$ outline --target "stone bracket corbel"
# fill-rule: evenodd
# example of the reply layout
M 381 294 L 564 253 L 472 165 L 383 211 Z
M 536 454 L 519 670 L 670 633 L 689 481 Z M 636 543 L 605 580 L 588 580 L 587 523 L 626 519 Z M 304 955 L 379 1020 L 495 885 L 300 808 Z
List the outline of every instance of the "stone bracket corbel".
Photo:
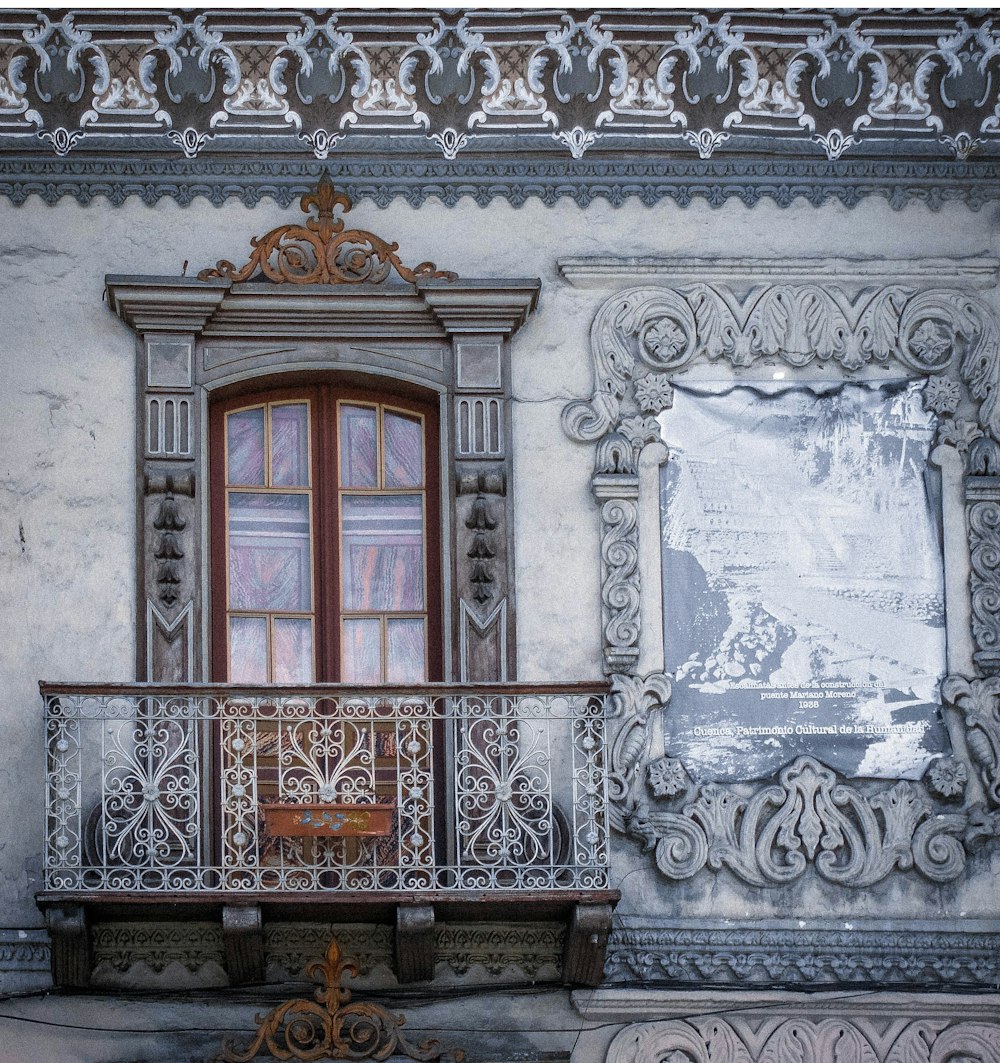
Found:
M 258 905 L 224 905 L 222 911 L 222 926 L 226 969 L 232 986 L 263 983 L 265 972 L 262 911 Z
M 434 975 L 435 957 L 435 919 L 433 907 L 429 905 L 398 905 L 396 911 L 395 946 L 397 979 L 402 983 L 432 980 Z

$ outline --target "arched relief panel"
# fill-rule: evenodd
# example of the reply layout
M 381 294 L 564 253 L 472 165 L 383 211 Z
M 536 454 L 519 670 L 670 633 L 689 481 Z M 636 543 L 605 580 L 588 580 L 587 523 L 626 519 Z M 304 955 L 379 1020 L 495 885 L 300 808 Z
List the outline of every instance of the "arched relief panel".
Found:
M 137 333 L 139 536 L 138 679 L 165 683 L 208 679 L 207 464 L 205 433 L 209 396 L 220 387 L 289 374 L 325 374 L 352 384 L 382 380 L 390 387 L 439 395 L 446 675 L 455 679 L 501 680 L 516 676 L 509 354 L 511 337 L 536 306 L 539 280 L 468 280 L 426 262 L 410 269 L 392 244 L 365 230 L 345 228 L 343 217 L 351 203 L 324 180 L 300 205 L 311 215 L 304 225 L 284 225 L 253 242 L 249 261 L 243 267 L 224 261 L 192 278 L 108 276 L 109 306 Z
M 1000 834 L 1000 678 L 995 678 L 1000 662 L 1000 406 L 1000 332 L 990 304 L 965 288 L 893 283 L 877 287 L 867 275 L 868 288 L 818 277 L 812 283 L 643 285 L 618 292 L 605 302 L 593 321 L 594 394 L 566 406 L 562 425 L 571 438 L 595 445 L 593 491 L 601 516 L 601 574 L 604 671 L 612 677 L 617 733 L 611 752 L 615 826 L 650 849 L 663 876 L 675 881 L 724 868 L 752 887 L 784 886 L 809 873 L 839 887 L 867 888 L 895 873 L 914 872 L 933 883 L 952 882 L 964 874 L 970 852 Z M 661 495 L 674 472 L 668 457 L 659 487 L 648 473 L 655 450 L 671 444 L 669 427 L 688 410 L 727 394 L 793 396 L 813 419 L 830 415 L 832 396 L 866 396 L 867 409 L 878 409 L 881 395 L 895 396 L 880 412 L 883 441 L 906 464 L 910 437 L 885 412 L 903 405 L 912 412 L 924 458 L 911 477 L 922 499 L 931 482 L 929 535 L 937 535 L 944 607 L 941 663 L 926 721 L 861 727 L 823 719 L 824 699 L 835 697 L 818 679 L 803 690 L 778 691 L 767 675 L 786 664 L 779 635 L 770 649 L 740 644 L 732 658 L 689 662 L 705 669 L 699 691 L 770 699 L 757 726 L 698 727 L 713 756 L 701 760 L 678 736 L 678 720 L 697 720 L 708 702 L 686 708 L 678 698 L 688 665 L 650 674 L 639 663 L 657 659 L 664 633 L 643 630 L 658 615 L 647 584 L 664 578 L 663 615 L 685 603 L 674 598 L 659 545 L 641 541 L 651 530 L 666 539 L 677 508 L 658 513 Z M 737 489 L 735 473 L 752 434 L 723 438 L 731 458 L 702 452 L 702 471 L 724 524 Z M 936 729 L 936 740 L 902 769 L 868 755 L 878 742 L 920 743 Z M 783 730 L 782 699 L 795 696 L 801 722 Z M 888 700 L 893 691 L 864 691 L 851 682 L 843 697 Z M 836 759 L 851 735 L 862 751 L 848 767 Z M 715 769 L 727 741 L 751 752 Z M 763 514 L 743 505 L 760 524 L 760 543 L 772 542 Z M 740 616 L 731 612 L 719 624 L 740 638 Z M 811 518 L 799 514 L 803 536 L 815 533 Z M 766 767 L 754 743 L 772 747 Z M 739 587 L 738 564 L 725 579 Z M 774 761 L 773 748 L 794 750 Z M 698 451 L 685 457 L 694 469 Z

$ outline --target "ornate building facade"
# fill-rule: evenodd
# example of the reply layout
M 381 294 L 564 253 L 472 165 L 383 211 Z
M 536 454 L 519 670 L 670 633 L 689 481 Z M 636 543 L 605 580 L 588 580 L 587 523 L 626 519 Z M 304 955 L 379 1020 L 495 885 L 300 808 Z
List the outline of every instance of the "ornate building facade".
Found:
M 0 18 L 0 212 L 3 218 L 3 381 L 4 823 L 0 830 L 0 1025 L 6 1059 L 35 1060 L 463 1059 L 476 1063 L 1000 1062 L 1000 300 L 1000 24 L 987 12 L 411 11 L 4 12 Z

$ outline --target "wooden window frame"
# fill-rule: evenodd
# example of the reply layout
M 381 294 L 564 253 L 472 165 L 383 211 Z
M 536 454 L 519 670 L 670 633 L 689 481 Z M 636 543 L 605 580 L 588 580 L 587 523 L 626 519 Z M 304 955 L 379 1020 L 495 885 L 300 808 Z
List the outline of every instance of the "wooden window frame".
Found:
M 227 513 L 226 444 L 226 415 L 241 409 L 299 402 L 309 403 L 311 524 L 312 611 L 315 621 L 313 644 L 315 683 L 342 682 L 341 653 L 341 533 L 339 412 L 341 404 L 368 405 L 422 418 L 424 457 L 424 484 L 419 490 L 425 498 L 424 559 L 426 630 L 425 661 L 427 682 L 444 680 L 440 445 L 440 427 L 436 396 L 417 397 L 390 389 L 382 378 L 373 379 L 370 389 L 341 384 L 334 376 L 301 384 L 271 377 L 252 380 L 252 391 L 246 385 L 214 394 L 209 409 L 209 471 L 211 638 L 211 675 L 215 682 L 229 682 Z

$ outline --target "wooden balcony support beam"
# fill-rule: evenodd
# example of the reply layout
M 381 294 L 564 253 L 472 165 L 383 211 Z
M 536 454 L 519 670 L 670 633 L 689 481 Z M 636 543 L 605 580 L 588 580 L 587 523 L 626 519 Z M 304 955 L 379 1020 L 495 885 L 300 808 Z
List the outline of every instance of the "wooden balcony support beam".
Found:
M 84 905 L 71 903 L 47 908 L 45 912 L 46 923 L 51 940 L 51 972 L 54 985 L 61 988 L 86 988 L 90 983 L 91 963 L 89 935 Z
M 263 920 L 260 905 L 226 905 L 222 909 L 223 939 L 227 974 L 233 986 L 263 983 L 265 975 Z
M 565 941 L 563 963 L 563 980 L 568 983 L 581 985 L 596 986 L 601 984 L 609 934 L 612 926 L 612 908 L 610 904 L 591 904 L 581 903 L 574 906 Z
M 432 980 L 434 976 L 435 959 L 434 908 L 430 905 L 401 905 L 396 908 L 395 948 L 397 977 L 400 983 Z

